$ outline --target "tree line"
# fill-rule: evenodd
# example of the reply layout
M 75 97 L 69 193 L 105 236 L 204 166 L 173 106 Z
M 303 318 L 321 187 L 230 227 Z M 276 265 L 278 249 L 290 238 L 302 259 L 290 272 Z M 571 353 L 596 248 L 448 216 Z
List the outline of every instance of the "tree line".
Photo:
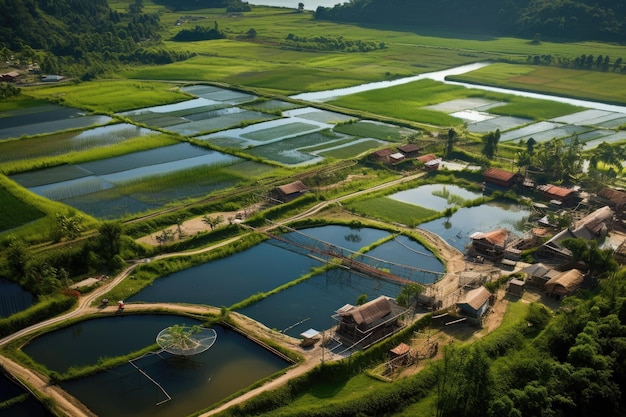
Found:
M 321 51 L 363 52 L 373 51 L 378 49 L 382 49 L 386 47 L 385 42 L 380 42 L 346 39 L 342 36 L 336 37 L 321 36 L 309 37 L 299 36 L 289 32 L 285 40 L 284 46 L 299 49 L 303 49 Z
M 0 0 L 0 49 L 6 62 L 11 56 L 22 64 L 39 63 L 42 71 L 46 73 L 57 73 L 72 77 L 91 79 L 124 63 L 162 64 L 190 58 L 194 54 L 183 51 L 166 51 L 162 45 L 159 33 L 161 23 L 157 13 L 144 13 L 142 0 L 134 0 L 124 12 L 110 9 L 106 0 Z
M 619 0 L 608 0 L 601 2 L 585 0 L 478 0 L 471 2 L 460 0 L 442 0 L 434 2 L 429 0 L 352 0 L 330 8 L 318 7 L 315 13 L 316 19 L 365 23 L 403 25 L 418 28 L 444 29 L 448 31 L 469 31 L 484 35 L 506 35 L 532 38 L 536 32 L 554 38 L 569 40 L 623 41 L 626 37 L 626 4 Z

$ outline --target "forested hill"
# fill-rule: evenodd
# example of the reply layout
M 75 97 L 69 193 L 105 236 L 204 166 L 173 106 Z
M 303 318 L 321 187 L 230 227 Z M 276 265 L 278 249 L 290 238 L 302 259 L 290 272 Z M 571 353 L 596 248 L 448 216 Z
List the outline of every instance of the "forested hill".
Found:
M 592 40 L 618 42 L 626 42 L 626 2 L 621 0 L 474 0 L 354 0 L 331 8 L 318 7 L 315 14 L 317 19 L 362 23 L 402 25 L 451 31 L 469 31 L 482 34 L 518 36 L 531 38 L 538 32 L 544 37 L 559 38 L 565 40 Z
M 40 63 L 43 71 L 49 73 L 61 73 L 65 75 L 86 78 L 96 76 L 120 62 L 129 62 L 164 63 L 179 59 L 181 54 L 169 51 L 159 46 L 159 34 L 160 24 L 158 15 L 144 13 L 141 0 L 129 3 L 127 10 L 120 12 L 111 9 L 106 0 L 0 0 L 0 47 L 3 61 L 8 59 L 12 52 L 20 52 L 20 59 Z

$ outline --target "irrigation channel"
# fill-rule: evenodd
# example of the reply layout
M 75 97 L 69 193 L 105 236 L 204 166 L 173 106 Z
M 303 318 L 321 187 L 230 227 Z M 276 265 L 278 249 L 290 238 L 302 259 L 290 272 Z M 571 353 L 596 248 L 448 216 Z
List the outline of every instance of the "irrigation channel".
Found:
M 330 101 L 345 96 L 378 89 L 382 89 L 426 79 L 430 79 L 452 85 L 462 86 L 467 88 L 476 89 L 543 100 L 555 101 L 585 108 L 615 112 L 622 113 L 626 113 L 626 106 L 621 106 L 592 101 L 569 98 L 560 96 L 536 93 L 525 91 L 474 84 L 450 81 L 445 78 L 452 75 L 458 75 L 473 71 L 491 65 L 491 62 L 479 62 L 439 71 L 421 74 L 414 76 L 401 78 L 396 80 L 375 82 L 344 88 L 306 93 L 298 94 L 291 97 L 295 99 L 314 102 L 323 102 Z

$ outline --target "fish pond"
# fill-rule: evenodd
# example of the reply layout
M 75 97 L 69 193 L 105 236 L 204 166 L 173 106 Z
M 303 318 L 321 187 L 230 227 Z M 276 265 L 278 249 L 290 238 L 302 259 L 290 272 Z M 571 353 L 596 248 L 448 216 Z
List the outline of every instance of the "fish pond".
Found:
M 16 283 L 5 279 L 0 278 L 0 318 L 3 318 L 19 312 L 26 309 L 34 304 L 36 300 L 35 296 Z
M 287 245 L 271 240 L 255 246 L 243 252 L 169 275 L 160 279 L 125 301 L 130 302 L 169 302 L 231 306 L 256 294 L 269 292 L 310 272 L 312 268 L 322 266 L 325 261 L 321 258 L 315 259 L 315 251 L 321 248 L 330 248 L 348 256 L 373 243 L 390 236 L 388 232 L 371 228 L 352 228 L 345 226 L 334 225 L 310 228 L 285 234 L 283 238 L 294 244 Z M 369 300 L 384 295 L 395 298 L 401 290 L 401 285 L 339 269 L 332 269 L 277 292 L 238 311 L 272 328 L 285 331 L 290 336 L 297 337 L 304 330 L 302 326 L 324 329 L 333 326 L 332 314 L 339 308 L 347 303 L 355 303 L 360 294 L 366 294 Z M 404 236 L 399 236 L 383 243 L 358 259 L 363 262 L 379 267 L 384 267 L 404 278 L 409 278 L 396 271 L 391 263 L 443 273 L 444 266 L 422 245 Z M 418 282 L 429 283 L 434 281 L 436 275 L 415 273 L 412 279 Z M 301 320 L 305 324 L 301 326 L 293 326 Z
M 22 387 L 18 386 L 16 382 L 0 371 L 0 410 L 3 417 L 53 417 L 53 414 L 46 409 L 40 402 L 33 397 Z M 9 406 L 5 407 L 1 405 L 9 401 L 14 402 Z
M 288 362 L 233 330 L 218 325 L 213 327 L 217 334 L 217 340 L 209 350 L 194 356 L 183 358 L 164 353 L 147 355 L 128 363 L 93 375 L 62 383 L 61 387 L 76 397 L 98 416 L 132 417 L 143 416 L 170 417 L 188 415 L 198 410 L 206 408 L 244 388 L 289 366 Z M 25 346 L 24 351 L 38 361 L 49 367 L 61 370 L 76 365 L 97 363 L 98 357 L 110 357 L 153 345 L 159 331 L 174 324 L 195 325 L 199 321 L 174 315 L 117 315 L 108 317 L 88 320 L 41 336 Z M 168 395 L 172 399 L 157 406 L 160 402 L 168 399 Z

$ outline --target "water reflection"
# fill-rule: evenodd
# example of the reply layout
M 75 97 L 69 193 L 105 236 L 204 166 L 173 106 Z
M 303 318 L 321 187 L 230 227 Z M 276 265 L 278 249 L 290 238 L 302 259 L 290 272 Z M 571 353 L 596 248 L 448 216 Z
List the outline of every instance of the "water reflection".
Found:
M 473 207 L 465 208 L 461 208 L 448 218 L 441 218 L 419 225 L 419 227 L 437 234 L 451 245 L 461 251 L 464 251 L 466 245 L 470 243 L 470 237 L 473 232 L 487 232 L 501 227 L 520 234 L 523 232 L 526 221 L 531 213 L 526 207 L 517 204 L 500 201 L 493 201 L 488 203 Z

